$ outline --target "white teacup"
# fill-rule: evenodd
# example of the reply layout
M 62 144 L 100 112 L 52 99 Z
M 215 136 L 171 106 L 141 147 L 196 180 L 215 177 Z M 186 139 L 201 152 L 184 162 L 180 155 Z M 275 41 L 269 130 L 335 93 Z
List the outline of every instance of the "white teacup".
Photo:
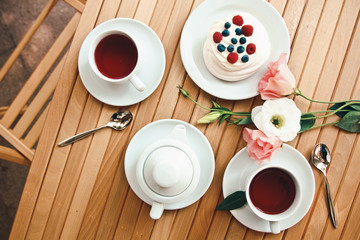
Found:
M 300 184 L 296 176 L 289 169 L 285 168 L 278 164 L 268 163 L 264 163 L 250 172 L 246 180 L 245 186 L 245 190 L 247 203 L 250 208 L 256 215 L 265 220 L 269 221 L 271 232 L 275 234 L 280 233 L 280 228 L 279 221 L 286 219 L 293 215 L 299 207 L 302 195 Z
M 142 50 L 140 52 L 138 40 L 130 34 L 119 30 L 114 29 L 112 30 L 106 30 L 97 35 L 91 44 L 89 50 L 89 62 L 91 69 L 95 76 L 105 81 L 112 83 L 125 83 L 130 81 L 135 88 L 139 91 L 144 91 L 146 87 L 136 74 L 139 72 L 143 59 Z

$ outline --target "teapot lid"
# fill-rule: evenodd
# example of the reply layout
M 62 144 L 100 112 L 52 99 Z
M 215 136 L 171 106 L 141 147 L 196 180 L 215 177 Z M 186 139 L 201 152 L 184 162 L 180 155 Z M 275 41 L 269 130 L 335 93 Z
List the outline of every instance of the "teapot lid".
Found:
M 145 161 L 143 168 L 143 173 L 145 182 L 148 187 L 155 193 L 166 197 L 170 197 L 178 195 L 185 191 L 189 186 L 193 178 L 194 172 L 193 166 L 191 160 L 187 154 L 179 148 L 172 146 L 164 146 L 156 149 L 150 153 Z

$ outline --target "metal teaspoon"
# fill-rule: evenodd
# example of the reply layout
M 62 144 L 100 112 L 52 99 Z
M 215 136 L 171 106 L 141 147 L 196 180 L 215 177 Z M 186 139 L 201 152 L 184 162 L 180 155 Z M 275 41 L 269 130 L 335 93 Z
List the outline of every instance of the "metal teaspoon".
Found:
M 337 220 L 334 206 L 328 181 L 327 179 L 326 170 L 327 166 L 329 165 L 331 160 L 330 151 L 326 145 L 322 143 L 316 144 L 311 154 L 311 159 L 314 166 L 324 174 L 325 178 L 325 182 L 327 199 L 330 218 L 334 228 L 337 228 Z
M 63 147 L 77 141 L 82 139 L 88 136 L 101 129 L 108 127 L 112 128 L 116 130 L 122 130 L 126 128 L 131 123 L 133 118 L 133 114 L 129 111 L 120 111 L 113 114 L 110 120 L 107 124 L 94 129 L 83 132 L 64 140 L 58 144 L 59 147 Z

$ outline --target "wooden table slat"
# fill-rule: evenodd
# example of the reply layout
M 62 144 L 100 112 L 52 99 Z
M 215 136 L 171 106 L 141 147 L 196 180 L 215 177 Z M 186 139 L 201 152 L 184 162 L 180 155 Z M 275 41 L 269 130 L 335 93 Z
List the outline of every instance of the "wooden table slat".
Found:
M 10 239 L 24 239 L 36 201 L 46 169 L 62 119 L 58 117 L 59 115 L 63 116 L 67 105 L 67 99 L 69 98 L 74 80 L 75 82 L 77 63 L 77 53 L 79 52 L 75 50 L 80 48 L 82 42 L 92 27 L 91 22 L 92 17 L 97 14 L 98 8 L 95 7 L 100 1 L 93 1 L 89 0 L 87 5 L 88 11 L 83 13 L 65 61 L 63 70 L 60 76 L 60 80 L 54 94 L 47 120 L 44 127 L 42 136 L 40 138 L 38 146 L 43 146 L 36 150 L 38 155 L 34 157 L 35 162 L 31 166 L 18 209 L 16 217 L 14 221 L 13 228 L 10 235 Z
M 348 161 L 347 169 L 344 173 L 341 185 L 335 200 L 337 207 L 337 216 L 339 228 L 343 229 L 351 210 L 352 205 L 352 201 L 355 197 L 357 188 L 353 187 L 360 182 L 360 175 L 357 170 L 360 166 L 360 161 L 356 160 L 357 157 L 355 153 L 360 151 L 359 137 L 357 137 L 353 146 L 352 155 Z M 333 238 L 336 239 L 340 239 L 341 235 L 341 232 L 334 229 L 329 220 L 323 230 L 322 235 L 325 239 Z
M 357 193 L 354 199 L 352 206 L 352 210 L 347 220 L 347 224 L 344 228 L 344 230 L 341 235 L 342 239 L 358 239 L 359 237 L 359 230 L 360 224 L 359 217 L 358 217 L 360 213 L 360 193 L 359 195 L 360 189 L 360 183 L 357 188 Z
M 345 132 L 335 127 L 318 128 L 301 134 L 288 144 L 295 147 L 308 159 L 314 143 L 325 142 L 332 152 L 332 161 L 327 172 L 338 215 L 339 227 L 334 230 L 328 216 L 322 174 L 314 169 L 315 183 L 315 197 L 310 210 L 300 222 L 277 235 L 259 232 L 247 228 L 236 220 L 229 212 L 214 211 L 215 207 L 223 200 L 222 187 L 223 174 L 231 158 L 246 145 L 242 135 L 243 127 L 223 124 L 198 125 L 196 121 L 208 112 L 180 95 L 176 86 L 181 85 L 202 105 L 210 107 L 210 95 L 199 88 L 186 73 L 181 60 L 180 47 L 181 31 L 188 17 L 205 0 L 87 0 L 80 21 L 63 68 L 45 124 L 14 223 L 10 239 L 219 239 L 341 239 L 356 239 L 360 237 L 359 222 L 359 198 L 360 185 L 359 162 L 356 154 L 359 150 L 359 135 Z M 308 97 L 326 101 L 343 100 L 351 98 L 360 99 L 360 56 L 358 47 L 360 43 L 359 0 L 269 0 L 283 17 L 289 30 L 292 49 L 288 64 L 296 79 L 298 88 Z M 180 210 L 166 211 L 160 219 L 155 221 L 149 217 L 150 206 L 139 199 L 129 186 L 125 175 L 124 164 L 125 151 L 132 138 L 142 127 L 154 121 L 168 118 L 180 119 L 194 125 L 208 138 L 215 155 L 215 171 L 213 181 L 204 196 L 192 205 Z M 154 93 L 140 103 L 125 108 L 109 106 L 100 102 L 87 93 L 77 73 L 77 55 L 83 40 L 93 27 L 113 17 L 125 17 L 137 19 L 150 26 L 162 41 L 166 56 L 166 65 L 163 79 Z M 54 147 L 57 142 L 74 134 L 106 123 L 112 113 L 119 109 L 128 109 L 134 113 L 135 118 L 131 126 L 120 132 L 104 130 L 86 139 L 64 148 Z M 255 106 L 263 104 L 259 96 L 240 101 L 215 100 L 234 111 L 249 111 Z M 293 98 L 302 112 L 322 111 L 328 108 L 328 104 L 312 103 L 300 97 Z M 319 120 L 315 124 L 328 123 L 339 119 L 335 116 Z

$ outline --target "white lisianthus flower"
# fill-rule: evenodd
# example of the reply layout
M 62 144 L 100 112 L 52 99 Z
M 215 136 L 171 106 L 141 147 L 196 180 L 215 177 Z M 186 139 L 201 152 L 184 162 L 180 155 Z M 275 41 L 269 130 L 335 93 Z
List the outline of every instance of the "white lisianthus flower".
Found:
M 301 111 L 297 107 L 294 101 L 290 99 L 286 98 L 281 98 L 274 100 L 269 100 L 265 101 L 263 105 L 255 107 L 252 111 L 251 116 L 253 122 L 259 130 L 261 130 L 265 135 L 269 137 L 274 136 L 278 137 L 284 142 L 290 141 L 294 139 L 301 128 L 300 123 L 301 115 Z

